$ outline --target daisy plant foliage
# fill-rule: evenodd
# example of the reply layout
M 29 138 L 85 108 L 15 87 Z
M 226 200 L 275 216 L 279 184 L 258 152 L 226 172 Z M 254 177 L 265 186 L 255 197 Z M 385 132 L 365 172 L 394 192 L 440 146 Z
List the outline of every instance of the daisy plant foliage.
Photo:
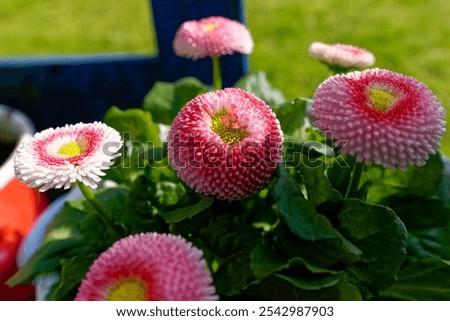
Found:
M 108 215 L 114 229 L 103 222 L 87 199 L 68 201 L 49 227 L 44 243 L 23 268 L 8 283 L 12 285 L 31 282 L 42 274 L 57 273 L 59 279 L 50 290 L 48 298 L 55 300 L 128 298 L 138 300 L 156 299 L 289 300 L 366 300 L 370 299 L 443 300 L 450 298 L 450 172 L 448 158 L 439 153 L 439 144 L 445 130 L 444 109 L 428 87 L 412 77 L 372 66 L 376 60 L 370 51 L 348 45 L 329 46 L 317 43 L 310 49 L 312 60 L 295 63 L 318 63 L 315 58 L 330 66 L 331 75 L 310 96 L 287 100 L 281 91 L 272 86 L 263 71 L 245 75 L 231 88 L 219 88 L 220 56 L 237 52 L 249 53 L 254 46 L 250 36 L 234 23 L 227 29 L 228 20 L 214 18 L 182 25 L 173 46 L 183 59 L 216 59 L 214 84 L 207 85 L 190 76 L 173 82 L 157 82 L 148 92 L 141 107 L 124 110 L 112 106 L 102 121 L 120 134 L 123 145 L 93 194 Z M 59 156 L 80 154 L 68 141 L 63 141 L 64 147 L 53 149 Z M 213 32 L 234 41 L 215 48 L 221 37 L 211 37 Z M 184 296 L 199 281 L 198 296 Z M 47 187 L 64 187 L 66 183 L 41 182 Z M 164 250 L 172 241 L 183 249 Z

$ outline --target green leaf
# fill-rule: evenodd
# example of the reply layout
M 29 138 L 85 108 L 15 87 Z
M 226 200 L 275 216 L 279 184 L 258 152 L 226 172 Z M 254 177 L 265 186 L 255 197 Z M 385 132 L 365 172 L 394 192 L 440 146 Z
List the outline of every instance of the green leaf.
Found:
M 102 250 L 108 248 L 118 237 L 111 233 L 110 229 L 100 220 L 91 206 L 84 198 L 71 201 L 66 201 L 65 205 L 62 210 L 49 225 L 46 241 L 57 240 L 68 238 L 77 238 L 93 248 Z M 101 188 L 94 193 L 110 215 L 114 223 L 120 227 L 124 226 L 122 219 L 124 211 L 125 198 L 128 192 L 128 188 L 121 186 L 113 188 Z
M 254 248 L 250 255 L 251 261 L 250 267 L 254 273 L 256 278 L 264 278 L 268 277 L 272 274 L 290 283 L 299 289 L 310 290 L 317 290 L 333 286 L 341 282 L 341 278 L 346 276 L 344 272 L 335 271 L 317 266 L 309 263 L 298 257 L 292 258 L 288 260 L 284 259 L 273 249 L 267 244 L 260 244 Z M 353 294 L 355 291 L 359 293 L 355 288 L 347 290 Z
M 251 264 L 250 265 L 254 273 L 256 278 L 265 278 L 272 274 L 292 284 L 296 287 L 301 289 L 314 290 L 332 286 L 338 283 L 340 277 L 339 272 L 334 271 L 320 267 L 307 263 L 302 259 L 297 257 L 286 260 L 281 257 L 272 249 L 267 245 L 263 244 L 254 248 L 250 256 L 251 260 Z
M 218 294 L 229 296 L 240 294 L 243 290 L 251 282 L 253 275 L 250 266 L 250 254 L 253 248 L 261 242 L 261 235 L 257 230 L 246 224 L 239 222 L 241 218 L 233 212 L 228 211 L 220 215 L 216 208 L 230 208 L 235 206 L 236 201 L 231 203 L 218 201 L 213 204 L 211 211 L 213 214 L 206 224 L 201 230 L 199 235 L 204 242 L 204 248 L 208 249 L 215 254 L 216 261 L 219 265 L 218 269 L 213 275 L 214 281 Z
M 280 123 L 284 136 L 284 151 L 288 162 L 293 162 L 295 168 L 301 161 L 299 154 L 309 157 L 307 159 L 314 159 L 321 156 L 334 157 L 335 155 L 333 148 L 325 144 L 325 139 L 311 124 L 306 111 L 307 107 L 312 101 L 309 99 L 300 97 L 272 107 Z
M 124 212 L 127 226 L 135 220 L 141 218 L 149 217 L 156 213 L 157 210 L 152 202 L 152 198 L 154 195 L 156 190 L 155 183 L 150 181 L 145 175 L 141 175 L 135 178 L 130 186 L 129 192 L 126 197 L 125 202 L 125 210 Z
M 277 117 L 280 122 L 281 127 L 284 134 L 292 134 L 298 129 L 305 125 L 306 115 L 306 105 L 308 100 L 304 98 L 297 98 L 273 107 L 273 110 Z M 292 116 L 295 115 L 295 117 Z
M 338 284 L 336 286 L 337 291 L 338 289 L 339 295 L 337 299 L 343 301 L 357 301 L 362 300 L 362 298 L 361 294 L 357 288 L 349 282 L 347 273 L 343 272 L 341 274 L 341 278 Z
M 37 275 L 49 272 L 56 271 L 59 267 L 59 260 L 62 255 L 72 256 L 78 253 L 86 252 L 87 250 L 83 243 L 79 240 L 73 239 L 65 239 L 56 241 L 49 242 L 40 247 L 38 250 L 29 260 L 12 278 L 8 280 L 7 285 L 12 286 L 30 283 Z
M 239 222 L 243 218 L 238 216 L 232 211 L 228 211 L 225 213 L 219 213 L 219 207 L 222 207 L 220 201 L 216 201 L 208 212 L 212 214 L 206 216 L 206 221 L 201 228 L 199 236 L 204 242 L 208 248 L 222 258 L 227 258 L 245 249 L 254 247 L 261 242 L 261 232 L 252 227 L 246 222 Z M 238 202 L 234 202 L 229 204 L 231 205 Z
M 104 117 L 104 122 L 115 129 L 120 132 L 124 140 L 132 142 L 135 149 L 144 148 L 149 142 L 153 146 L 160 146 L 161 144 L 159 136 L 159 128 L 152 120 L 152 115 L 147 111 L 137 108 L 133 108 L 125 110 L 121 110 L 113 105 L 106 113 Z
M 309 263 L 299 257 L 297 257 L 286 259 L 281 256 L 268 244 L 258 244 L 252 251 L 250 255 L 251 261 L 250 265 L 256 278 L 263 278 L 268 276 L 271 274 L 293 267 L 298 270 L 300 266 L 306 269 L 306 270 L 315 274 L 337 274 L 338 272 Z
M 119 183 L 128 183 L 133 180 L 135 176 L 139 175 L 148 164 L 148 161 L 142 158 L 140 154 L 151 148 L 162 146 L 159 135 L 159 126 L 152 121 L 152 117 L 150 113 L 141 109 L 133 109 L 121 110 L 116 107 L 111 107 L 106 113 L 104 117 L 105 123 L 114 128 L 121 133 L 124 142 L 123 151 L 121 157 L 117 158 L 115 164 L 108 172 L 109 178 Z
M 151 146 L 143 151 L 140 155 L 142 157 L 148 161 L 154 162 L 163 160 L 167 155 L 168 147 L 167 143 L 163 143 L 162 146 L 157 147 Z
M 284 166 L 280 165 L 277 169 L 278 176 L 273 186 L 273 195 L 276 201 L 281 214 L 287 224 L 295 235 L 304 239 L 313 241 L 321 239 L 333 239 L 335 234 L 331 225 L 325 217 L 318 216 L 313 203 L 305 199 L 297 183 Z
M 181 108 L 189 101 L 199 95 L 208 91 L 208 87 L 197 79 L 192 77 L 186 77 L 172 83 L 160 81 L 156 82 L 152 88 L 147 94 L 144 99 L 143 106 L 145 110 L 150 111 L 154 118 L 155 122 L 170 125 Z
M 215 260 L 219 265 L 217 270 L 213 276 L 218 294 L 228 296 L 240 294 L 243 290 L 251 282 L 253 275 L 250 266 L 250 254 L 253 248 L 261 242 L 261 233 L 247 224 L 239 221 L 243 218 L 232 211 L 226 210 L 226 213 L 221 213 L 222 208 L 230 209 L 240 204 L 237 202 L 230 203 L 222 201 L 216 201 L 210 211 L 212 214 L 209 219 L 205 222 L 205 226 L 201 229 L 199 237 L 203 240 L 204 244 L 203 248 L 206 248 L 215 254 Z
M 285 268 L 289 267 L 287 260 L 282 257 L 267 244 L 260 244 L 255 247 L 252 251 L 250 255 L 251 262 L 250 266 L 256 278 L 263 278 L 268 276 L 273 273 L 281 270 Z
M 47 242 L 63 239 L 81 239 L 80 230 L 80 222 L 84 221 L 86 217 L 86 207 L 85 209 L 86 202 L 84 198 L 77 199 L 79 200 L 66 201 L 62 209 L 54 218 L 49 225 L 47 229 L 47 234 L 44 241 Z
M 408 237 L 408 247 L 407 245 L 408 258 L 411 262 L 421 258 L 432 257 L 450 260 L 450 235 L 448 227 L 437 227 L 409 232 Z
M 259 72 L 247 74 L 242 77 L 235 85 L 234 87 L 243 89 L 247 91 L 252 93 L 264 101 L 270 106 L 278 105 L 282 103 L 286 100 L 282 92 L 278 89 L 271 85 L 267 78 L 266 74 L 262 71 Z
M 382 205 L 392 208 L 404 223 L 409 231 L 412 231 L 441 226 L 446 226 L 449 224 L 450 216 L 450 209 L 440 199 L 409 194 L 404 194 L 402 195 L 393 195 L 383 200 Z
M 420 167 L 414 166 L 409 166 L 405 172 L 398 170 L 392 170 L 383 168 L 379 166 L 370 166 L 369 171 L 371 182 L 368 193 L 370 203 L 378 203 L 387 197 L 396 194 L 410 194 L 422 196 L 428 196 L 437 192 L 438 188 L 443 176 L 443 165 L 440 154 L 431 155 L 425 166 Z
M 220 266 L 217 272 L 213 276 L 216 290 L 219 295 L 231 296 L 240 294 L 248 284 L 253 275 L 250 270 L 249 263 L 250 263 L 249 250 L 244 250 L 231 256 L 224 262 Z
M 398 272 L 402 266 L 406 255 L 406 244 L 407 232 L 405 226 L 392 210 L 386 207 L 377 205 L 373 205 L 354 199 L 345 199 L 337 203 L 342 206 L 336 214 L 339 221 L 339 229 L 345 237 L 362 250 L 361 260 L 350 266 L 347 270 L 350 276 L 350 280 L 364 290 L 367 291 L 373 295 L 377 295 L 396 281 Z
M 308 290 L 317 290 L 334 286 L 340 281 L 340 274 L 332 274 L 324 276 L 320 278 L 314 279 L 310 279 L 303 277 L 294 276 L 286 275 L 279 273 L 275 273 L 276 276 L 290 283 L 296 287 L 301 289 Z
M 409 262 L 413 262 L 420 258 L 429 257 L 436 257 L 450 260 L 450 231 L 449 227 L 450 219 L 450 208 L 444 204 L 443 200 L 432 197 L 427 197 L 408 194 L 402 195 L 393 195 L 383 200 L 383 204 L 393 209 L 405 224 L 408 230 L 408 237 L 407 250 L 408 254 L 407 259 Z
M 125 208 L 124 204 L 125 204 L 126 195 L 128 194 L 129 188 L 128 186 L 122 186 L 113 187 L 109 188 L 102 188 L 95 191 L 95 195 L 98 199 L 104 206 L 107 211 L 111 216 L 116 223 L 120 223 Z
M 292 138 L 286 135 L 283 144 L 285 162 L 291 167 L 298 168 L 304 161 L 306 159 L 310 162 L 314 162 L 318 164 L 313 166 L 320 166 L 324 161 L 321 159 L 316 159 L 322 156 L 329 158 L 334 157 L 335 154 L 332 148 L 322 143 L 316 141 L 304 142 L 296 142 L 295 138 Z
M 277 203 L 280 212 L 283 219 L 289 227 L 293 234 L 302 239 L 314 242 L 321 240 L 331 240 L 335 242 L 335 246 L 340 249 L 342 253 L 341 258 L 344 261 L 350 263 L 354 262 L 358 259 L 361 252 L 357 247 L 347 240 L 335 229 L 327 218 L 323 215 L 318 214 L 312 202 L 305 199 L 293 177 L 287 171 L 283 166 L 278 166 L 278 177 L 273 186 L 273 195 Z
M 145 175 L 140 175 L 131 183 L 129 192 L 126 197 L 125 204 L 125 210 L 123 214 L 122 221 L 127 228 L 129 233 L 132 234 L 151 231 L 165 232 L 165 222 L 157 215 L 159 211 L 154 200 L 154 196 L 156 191 L 156 184 L 148 179 Z
M 212 204 L 214 199 L 210 197 L 202 197 L 197 203 L 187 206 L 168 212 L 164 212 L 160 213 L 163 219 L 168 223 L 174 223 L 179 222 L 187 218 L 190 218 L 195 215 L 209 208 Z
M 334 188 L 342 194 L 340 195 L 345 195 L 347 191 L 348 186 L 350 182 L 351 175 L 354 167 L 355 159 L 353 156 L 347 155 L 340 155 L 339 158 L 334 158 L 331 166 L 328 166 L 326 170 L 327 176 L 331 183 Z
M 443 174 L 443 178 L 439 186 L 438 192 L 437 195 L 446 205 L 450 205 L 450 158 L 442 154 L 441 156 L 444 168 Z
M 110 246 L 113 242 L 117 240 L 117 235 L 111 233 L 111 229 L 102 221 L 98 217 L 95 211 L 88 202 L 84 201 L 83 204 L 85 207 L 85 212 L 89 214 L 84 221 L 79 222 L 79 226 L 83 237 L 88 244 L 93 244 L 95 248 L 104 249 Z M 95 191 L 95 195 L 111 217 L 114 224 L 121 229 L 126 231 L 126 227 L 123 221 L 123 214 L 125 211 L 125 200 L 128 193 L 128 187 L 121 186 L 110 188 L 102 188 Z
M 173 206 L 178 204 L 180 200 L 186 193 L 186 189 L 182 184 L 178 182 L 176 183 L 168 181 L 162 181 L 155 184 L 155 193 L 153 196 L 153 198 L 161 209 L 166 209 Z
M 305 282 L 299 282 L 298 280 L 291 277 L 281 276 L 271 276 L 257 283 L 253 283 L 247 288 L 245 293 L 252 296 L 251 299 L 256 300 L 272 300 L 291 301 L 295 300 L 300 301 L 313 301 L 324 300 L 328 301 L 335 300 L 361 300 L 361 295 L 357 289 L 348 282 L 348 278 L 346 272 L 341 272 L 333 276 L 332 275 L 328 281 L 329 284 L 334 283 L 334 285 L 315 289 L 308 289 L 308 290 L 297 287 L 297 286 L 314 287 L 314 284 Z M 327 286 L 327 280 L 322 280 L 323 284 Z M 337 283 L 335 278 L 338 278 Z
M 398 278 L 398 282 L 393 285 L 384 292 L 381 297 L 382 299 L 405 300 L 427 300 L 431 301 L 442 300 L 449 300 L 450 296 L 450 261 L 448 261 L 436 258 L 425 258 L 407 267 L 401 271 Z
M 48 300 L 55 300 L 59 301 L 64 299 L 67 294 L 75 289 L 77 289 L 83 279 L 94 261 L 97 257 L 97 254 L 93 253 L 88 255 L 76 256 L 71 258 L 65 259 L 61 259 L 60 262 L 62 269 L 61 268 L 60 280 L 57 286 L 51 292 L 48 296 Z
M 308 199 L 316 206 L 326 201 L 336 201 L 342 199 L 341 194 L 332 187 L 331 183 L 325 174 L 325 163 L 322 161 L 318 161 L 312 162 L 305 157 L 304 158 L 300 165 L 299 170 L 308 194 Z

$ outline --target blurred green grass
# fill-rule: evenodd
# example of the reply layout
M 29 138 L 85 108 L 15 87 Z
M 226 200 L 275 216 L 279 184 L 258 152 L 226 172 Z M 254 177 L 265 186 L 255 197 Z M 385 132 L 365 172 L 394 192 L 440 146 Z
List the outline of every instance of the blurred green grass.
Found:
M 10 55 L 83 53 L 116 52 L 132 52 L 152 53 L 156 52 L 156 46 L 151 17 L 151 11 L 146 0 L 73 0 L 69 1 L 53 0 L 40 0 L 36 1 L 24 0 L 2 0 L 0 4 L 0 55 Z
M 317 41 L 328 43 L 345 43 L 352 44 L 368 49 L 374 53 L 377 59 L 375 67 L 388 69 L 411 76 L 425 83 L 435 94 L 447 109 L 447 124 L 450 117 L 450 2 L 446 0 L 370 0 L 348 1 L 317 0 L 313 1 L 292 0 L 264 1 L 247 0 L 247 20 L 255 41 L 255 49 L 250 58 L 252 70 L 265 70 L 271 82 L 282 89 L 288 99 L 300 96 L 311 96 L 318 85 L 329 75 L 326 67 L 308 56 L 307 49 L 312 42 Z M 447 132 L 442 142 L 444 152 L 450 156 L 450 127 L 448 123 Z
M 271 82 L 282 90 L 288 99 L 300 96 L 311 96 L 318 85 L 329 75 L 325 66 L 310 58 L 307 53 L 308 46 L 314 41 L 353 44 L 371 50 L 377 57 L 376 67 L 388 69 L 414 77 L 423 82 L 432 90 L 447 109 L 447 120 L 450 120 L 450 85 L 450 3 L 446 0 L 370 0 L 348 1 L 318 0 L 313 1 L 297 0 L 246 0 L 247 21 L 255 42 L 255 49 L 250 58 L 251 70 L 265 70 Z M 152 23 L 149 17 L 152 13 L 147 0 L 73 0 L 69 1 L 47 0 L 34 1 L 24 0 L 0 1 L 0 55 L 12 55 L 62 53 L 134 52 L 157 53 Z M 447 132 L 443 140 L 443 151 L 450 156 L 450 136 Z

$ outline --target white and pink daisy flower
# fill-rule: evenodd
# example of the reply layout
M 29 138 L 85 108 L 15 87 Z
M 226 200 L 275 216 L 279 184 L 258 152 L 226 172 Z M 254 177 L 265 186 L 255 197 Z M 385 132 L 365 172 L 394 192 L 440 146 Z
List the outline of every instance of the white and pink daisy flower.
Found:
M 183 181 L 198 192 L 218 198 L 231 200 L 244 198 L 254 195 L 268 182 L 281 159 L 283 137 L 279 122 L 267 104 L 252 94 L 243 90 L 234 88 L 227 88 L 198 96 L 186 104 L 175 118 L 169 133 L 169 146 L 168 153 L 172 166 Z
M 373 66 L 375 62 L 375 56 L 368 50 L 351 45 L 343 44 L 327 44 L 319 42 L 315 42 L 310 45 L 308 51 L 310 56 L 330 65 L 334 65 L 347 68 L 363 68 Z
M 422 83 L 413 78 L 387 70 L 377 69 L 370 69 L 364 71 L 332 76 L 323 82 L 315 92 L 312 115 L 318 119 L 314 124 L 323 131 L 327 137 L 335 139 L 335 144 L 342 147 L 341 153 L 355 155 L 358 162 L 375 163 L 392 169 L 399 168 L 403 170 L 410 164 L 420 166 L 424 165 L 430 154 L 440 147 L 439 142 L 445 132 L 445 111 L 441 104 L 432 92 Z
M 173 47 L 176 55 L 188 58 L 195 60 L 200 58 L 211 57 L 218 57 L 230 54 L 236 53 L 248 54 L 252 52 L 254 44 L 249 30 L 242 24 L 236 21 L 224 17 L 216 16 L 205 18 L 198 20 L 192 20 L 184 22 L 178 29 L 173 42 Z
M 97 258 L 86 275 L 79 288 L 75 300 L 88 301 L 195 301 L 217 300 L 212 278 L 206 267 L 206 263 L 202 257 L 203 253 L 182 237 L 169 234 L 160 234 L 154 232 L 150 233 L 132 235 L 119 240 Z
M 81 123 L 55 128 L 50 128 L 35 134 L 34 136 L 21 144 L 15 154 L 14 163 L 15 175 L 23 182 L 34 188 L 39 187 L 42 192 L 54 188 L 62 188 L 67 189 L 74 183 L 78 181 L 92 188 L 96 188 L 101 176 L 105 175 L 103 171 L 109 168 L 114 162 L 122 145 L 121 136 L 116 130 L 102 123 L 96 122 L 92 123 Z

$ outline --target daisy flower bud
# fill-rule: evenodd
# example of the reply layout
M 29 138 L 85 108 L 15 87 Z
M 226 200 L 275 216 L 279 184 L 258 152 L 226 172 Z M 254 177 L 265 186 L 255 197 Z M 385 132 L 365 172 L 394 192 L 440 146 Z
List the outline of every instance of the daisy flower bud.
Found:
M 397 168 L 405 170 L 407 165 L 413 165 L 420 166 L 424 165 L 430 154 L 440 147 L 439 142 L 445 132 L 445 111 L 441 104 L 432 92 L 428 89 L 426 85 L 413 78 L 387 70 L 377 69 L 371 69 L 364 71 L 332 76 L 323 82 L 315 92 L 312 115 L 318 119 L 314 124 L 323 131 L 327 137 L 335 139 L 335 144 L 342 147 L 341 153 L 355 155 L 358 162 L 375 163 L 392 169 Z
M 206 263 L 202 257 L 203 253 L 182 237 L 169 234 L 159 234 L 154 232 L 150 233 L 132 235 L 119 240 L 97 258 L 90 268 L 79 288 L 75 300 L 84 301 L 194 301 L 217 300 L 212 278 L 206 267 Z
M 346 68 L 363 68 L 373 66 L 375 62 L 375 56 L 370 51 L 355 46 L 344 44 L 327 44 L 319 42 L 314 42 L 309 46 L 308 52 L 310 56 L 330 65 L 334 65 Z
M 77 181 L 84 183 L 92 188 L 96 188 L 101 176 L 105 175 L 103 171 L 109 168 L 114 162 L 122 145 L 121 136 L 116 130 L 100 122 L 80 123 L 63 127 L 50 128 L 35 134 L 34 136 L 21 144 L 15 154 L 14 165 L 15 175 L 23 182 L 34 188 L 39 187 L 41 192 L 54 188 L 62 188 L 67 189 Z
M 282 145 L 282 133 L 279 122 L 267 104 L 252 94 L 240 89 L 232 88 L 226 88 L 198 96 L 186 104 L 175 118 L 169 133 L 169 146 L 168 153 L 172 166 L 183 181 L 198 192 L 222 199 L 234 200 L 251 196 L 258 192 L 268 182 L 281 159 Z
M 173 43 L 173 47 L 176 55 L 188 58 L 195 60 L 200 58 L 211 57 L 218 57 L 235 53 L 248 54 L 252 52 L 254 44 L 249 30 L 242 24 L 236 21 L 224 17 L 216 16 L 205 18 L 198 20 L 192 20 L 184 22 L 179 28 L 175 36 Z

